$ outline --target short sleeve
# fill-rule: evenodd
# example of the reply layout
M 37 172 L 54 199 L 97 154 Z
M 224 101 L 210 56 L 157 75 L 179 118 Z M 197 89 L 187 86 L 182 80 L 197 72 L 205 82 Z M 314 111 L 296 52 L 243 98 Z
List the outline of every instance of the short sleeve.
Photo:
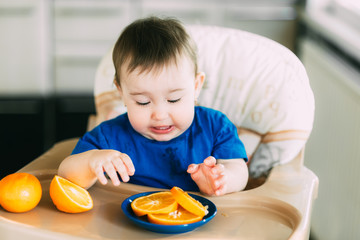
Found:
M 91 131 L 86 133 L 78 142 L 73 151 L 72 154 L 75 154 L 84 152 L 95 149 L 108 149 L 109 147 L 108 143 L 103 133 L 100 125 Z
M 219 123 L 217 123 L 218 127 L 218 131 L 216 132 L 213 151 L 212 155 L 217 159 L 229 159 L 242 158 L 247 162 L 248 160 L 244 145 L 237 134 L 237 130 L 234 124 L 224 115 L 221 118 Z

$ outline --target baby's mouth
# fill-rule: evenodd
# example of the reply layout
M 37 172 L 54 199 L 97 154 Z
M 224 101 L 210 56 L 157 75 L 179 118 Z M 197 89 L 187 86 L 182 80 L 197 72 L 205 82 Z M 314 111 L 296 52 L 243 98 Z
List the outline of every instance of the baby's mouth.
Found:
M 166 126 L 161 126 L 151 127 L 151 131 L 158 134 L 165 134 L 171 132 L 174 128 L 174 126 L 170 125 Z

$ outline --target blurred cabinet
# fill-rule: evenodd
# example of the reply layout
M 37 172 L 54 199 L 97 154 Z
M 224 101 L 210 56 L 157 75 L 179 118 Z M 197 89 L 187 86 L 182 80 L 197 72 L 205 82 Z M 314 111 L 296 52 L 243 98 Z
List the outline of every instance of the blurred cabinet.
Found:
M 87 130 L 88 119 L 91 114 L 95 114 L 95 108 L 94 97 L 91 95 L 61 95 L 54 98 L 53 102 L 54 108 L 54 115 L 52 116 L 54 119 L 54 133 L 53 140 L 56 142 L 67 139 L 75 137 L 81 137 Z
M 0 27 L 2 34 L 0 41 L 1 60 L 0 83 L 0 96 L 13 93 L 46 95 L 70 93 L 75 94 L 89 94 L 93 93 L 95 70 L 102 56 L 112 47 L 123 28 L 135 19 L 151 15 L 175 17 L 187 24 L 196 24 L 215 25 L 241 29 L 263 35 L 281 43 L 292 50 L 294 46 L 295 28 L 296 21 L 295 0 L 227 0 L 221 1 L 213 0 L 118 0 L 0 0 Z
M 54 0 L 53 10 L 54 32 L 54 87 L 56 93 L 93 93 L 94 79 L 96 68 L 103 55 L 110 50 L 123 28 L 135 19 L 152 15 L 176 17 L 186 24 L 197 24 L 216 25 L 241 29 L 259 34 L 270 38 L 284 45 L 292 50 L 294 49 L 296 16 L 294 1 L 290 0 L 259 0 L 255 2 L 248 0 L 229 0 L 225 1 L 211 0 L 200 0 L 196 1 L 190 0 L 105 0 L 101 1 L 91 0 Z
M 49 81 L 49 68 L 50 64 L 49 53 L 49 37 L 47 36 L 48 12 L 48 4 L 46 0 L 2 0 L 0 3 L 0 28 L 1 32 L 0 43 L 0 95 L 7 95 L 15 93 L 26 94 L 43 94 L 49 91 L 51 87 L 51 81 Z
M 258 4 L 249 4 L 240 5 L 234 2 L 228 5 L 224 12 L 223 25 L 227 27 L 240 29 L 258 34 L 269 38 L 278 42 L 291 50 L 294 50 L 295 46 L 296 27 L 297 19 L 297 14 L 294 6 L 287 4 L 285 0 L 282 4 L 269 1 L 260 5 Z
M 44 115 L 44 101 L 40 98 L 34 98 L 22 97 L 20 98 L 0 98 L 0 144 L 2 164 L 6 165 L 2 167 L 0 171 L 0 179 L 8 174 L 13 173 L 38 156 L 44 151 L 43 147 L 44 143 L 45 126 Z
M 294 50 L 295 37 L 296 33 L 296 25 L 297 15 L 295 5 L 296 1 L 288 0 L 259 0 L 255 1 L 247 0 L 226 0 L 222 1 L 214 0 L 201 0 L 197 1 L 185 0 L 180 1 L 170 0 L 143 0 L 141 6 L 141 16 L 144 17 L 151 15 L 168 16 L 174 16 L 186 24 L 196 24 L 215 25 L 245 30 L 251 32 L 267 37 L 276 41 L 290 49 Z
M 131 20 L 131 16 L 134 16 L 134 5 L 128 0 L 117 1 L 111 0 L 96 1 L 92 0 L 77 1 L 63 0 L 55 0 L 53 8 L 54 14 L 53 18 L 54 22 L 54 42 L 55 46 L 54 59 L 55 66 L 54 79 L 55 89 L 56 93 L 71 93 L 92 92 L 96 67 L 102 57 L 110 48 L 114 43 L 120 32 Z
M 175 17 L 180 20 L 185 24 L 197 24 L 218 25 L 222 25 L 221 2 L 214 0 L 197 0 L 199 1 L 187 0 L 178 1 L 172 0 L 145 0 L 141 2 L 141 17 L 146 17 L 151 15 Z
M 40 155 L 58 141 L 75 137 L 80 137 L 86 132 L 88 119 L 89 115 L 95 113 L 94 98 L 92 95 L 59 95 L 55 97 L 14 96 L 12 97 L 0 97 L 0 140 L 1 158 L 6 166 L 0 170 L 0 179 L 5 176 L 16 171 Z

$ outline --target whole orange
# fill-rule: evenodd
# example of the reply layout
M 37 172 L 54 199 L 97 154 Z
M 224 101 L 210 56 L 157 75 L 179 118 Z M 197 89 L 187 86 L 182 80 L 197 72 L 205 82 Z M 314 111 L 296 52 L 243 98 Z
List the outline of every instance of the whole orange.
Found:
M 40 182 L 34 175 L 27 173 L 13 173 L 3 178 L 0 182 L 0 205 L 6 210 L 10 212 L 17 212 L 17 213 L 29 211 L 37 206 L 41 198 L 42 194 L 42 190 Z

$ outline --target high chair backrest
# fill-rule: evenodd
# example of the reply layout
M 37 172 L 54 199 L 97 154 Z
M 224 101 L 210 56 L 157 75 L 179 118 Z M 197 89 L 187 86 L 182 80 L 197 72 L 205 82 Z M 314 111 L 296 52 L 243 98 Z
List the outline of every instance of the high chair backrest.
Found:
M 226 28 L 209 26 L 188 26 L 187 29 L 197 45 L 199 70 L 206 74 L 205 84 L 198 100 L 199 105 L 213 108 L 222 111 L 239 128 L 239 136 L 244 143 L 250 159 L 250 174 L 254 177 L 265 176 L 274 165 L 282 164 L 290 161 L 303 149 L 312 129 L 314 116 L 314 98 L 305 69 L 300 61 L 290 50 L 271 40 L 261 36 L 244 31 Z M 103 59 L 97 71 L 95 83 L 95 98 L 97 113 L 96 124 L 111 116 L 107 116 L 111 109 L 117 109 L 118 113 L 126 111 L 113 84 L 114 70 L 110 51 Z

